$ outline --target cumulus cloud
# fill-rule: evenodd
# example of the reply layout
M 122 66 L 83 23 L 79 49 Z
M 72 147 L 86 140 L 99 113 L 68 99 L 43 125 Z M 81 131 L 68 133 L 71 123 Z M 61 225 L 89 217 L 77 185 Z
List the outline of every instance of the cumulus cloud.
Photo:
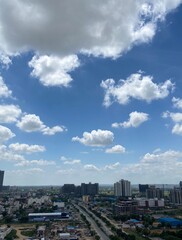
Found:
M 101 82 L 101 87 L 105 90 L 104 105 L 107 107 L 111 105 L 112 103 L 117 102 L 122 105 L 124 105 L 128 103 L 131 99 L 143 100 L 148 102 L 149 103 L 154 100 L 161 99 L 162 99 L 168 96 L 170 92 L 174 87 L 174 84 L 169 80 L 168 80 L 163 83 L 158 84 L 153 82 L 153 77 L 148 75 L 144 76 L 140 73 L 130 75 L 126 80 L 120 80 L 116 86 L 115 82 L 116 81 L 112 79 L 108 79 L 106 80 Z
M 22 130 L 28 132 L 42 131 L 45 127 L 45 126 L 41 120 L 40 120 L 39 116 L 37 116 L 34 114 L 28 114 L 24 116 L 21 119 L 21 121 L 18 121 L 17 126 L 18 127 Z
M 143 163 L 150 163 L 155 164 L 156 162 L 161 163 L 159 162 L 164 162 L 164 163 L 178 160 L 178 159 L 182 158 L 182 152 L 179 151 L 169 150 L 168 151 L 160 153 L 148 153 L 144 155 L 141 161 Z
M 41 83 L 45 86 L 52 86 L 67 87 L 69 86 L 72 79 L 69 73 L 79 66 L 80 64 L 77 56 L 75 55 L 70 55 L 62 58 L 55 56 L 50 56 L 44 55 L 42 56 L 34 56 L 30 62 L 29 61 L 29 66 L 33 69 L 31 75 L 39 79 Z
M 71 165 L 80 164 L 81 162 L 81 160 L 77 159 L 68 158 L 64 156 L 61 156 L 60 160 L 64 162 L 65 165 Z
M 18 121 L 16 125 L 22 130 L 26 132 L 41 132 L 45 135 L 54 135 L 56 133 L 66 131 L 66 128 L 63 126 L 55 126 L 51 128 L 46 126 L 40 119 L 40 117 L 34 114 L 28 114 L 24 116 L 23 116 L 20 121 Z
M 125 153 L 126 150 L 125 147 L 124 147 L 120 145 L 116 145 L 111 148 L 105 150 L 107 151 L 104 152 L 109 153 Z
M 6 173 L 10 173 L 20 175 L 25 175 L 26 177 L 27 173 L 29 175 L 39 174 L 44 172 L 44 170 L 40 168 L 32 168 L 28 169 L 22 169 L 24 170 L 21 169 L 9 171 Z
M 4 82 L 2 77 L 0 75 L 0 98 L 7 98 L 12 96 L 12 91 L 8 89 L 8 88 Z
M 21 155 L 17 154 L 11 151 L 6 147 L 8 146 L 2 145 L 0 147 L 0 157 L 1 155 L 0 160 L 3 161 L 13 161 L 17 162 L 19 161 L 23 161 L 26 159 Z
M 0 144 L 1 144 L 6 141 L 7 141 L 15 136 L 15 134 L 8 128 L 1 125 L 0 126 Z
M 74 173 L 74 169 L 59 169 L 59 171 L 58 169 L 56 173 L 59 174 L 60 174 L 63 175 L 61 174 L 65 175 L 69 175 Z
M 99 130 L 93 130 L 89 133 L 90 132 L 85 132 L 84 131 L 82 139 L 77 136 L 72 138 L 72 141 L 77 141 L 85 145 L 90 146 L 100 147 L 108 145 L 112 143 L 114 139 L 114 134 L 110 131 L 106 130 L 102 130 L 98 129 Z
M 12 62 L 11 58 L 9 56 L 2 54 L 0 56 L 0 62 L 4 68 L 5 67 L 7 70 L 9 66 Z
M 182 0 L 176 0 L 172 1 L 166 0 L 155 0 L 141 0 L 137 1 L 133 0 L 111 0 L 99 1 L 95 0 L 91 1 L 70 1 L 72 0 L 63 1 L 55 0 L 53 5 L 51 1 L 43 1 L 39 0 L 31 2 L 18 0 L 4 1 L 1 0 L 0 19 L 0 52 L 8 54 L 14 54 L 18 52 L 22 52 L 34 50 L 44 54 L 59 54 L 64 56 L 81 52 L 98 56 L 111 57 L 116 58 L 133 47 L 134 45 L 151 41 L 157 30 L 157 23 L 164 20 L 167 13 L 179 6 Z
M 9 145 L 9 149 L 13 151 L 13 152 L 17 152 L 23 154 L 29 154 L 37 152 L 44 152 L 46 150 L 44 146 L 38 145 L 34 145 L 22 144 L 18 143 L 14 143 Z
M 87 164 L 85 165 L 84 166 L 84 170 L 91 171 L 99 171 L 101 170 L 94 165 L 92 164 Z
M 174 125 L 172 129 L 172 132 L 173 134 L 182 135 L 182 113 L 179 112 L 175 113 L 167 111 L 163 113 L 162 116 L 164 118 L 171 118 L 172 122 L 173 120 Z
M 163 113 L 162 116 L 164 118 L 171 118 L 173 122 L 178 123 L 178 122 L 182 122 L 182 113 L 177 112 L 177 113 L 167 111 Z
M 21 114 L 22 113 L 20 107 L 15 105 L 0 105 L 0 122 L 3 123 L 9 123 L 16 122 L 18 118 Z
M 80 164 L 81 162 L 81 160 L 78 160 L 74 159 L 76 160 L 64 161 L 65 166 L 66 165 L 71 165 Z
M 120 168 L 120 164 L 121 163 L 117 162 L 116 163 L 108 165 L 107 164 L 104 168 L 104 170 L 114 170 L 118 168 L 119 166 Z
M 128 121 L 126 121 L 122 123 L 114 123 L 113 122 L 112 127 L 116 128 L 121 127 L 126 128 L 133 127 L 137 128 L 138 127 L 143 123 L 144 123 L 144 122 L 149 120 L 149 115 L 145 113 L 141 112 L 140 112 L 134 111 L 136 112 L 132 112 L 129 114 L 129 118 Z
M 181 135 L 182 137 L 182 124 L 178 124 L 178 123 L 174 125 L 172 129 L 172 133 L 174 134 Z
M 42 129 L 42 133 L 45 135 L 55 135 L 55 134 L 60 132 L 67 131 L 67 129 L 63 126 L 55 126 L 51 128 L 50 127 L 46 127 Z
M 34 165 L 41 166 L 42 166 L 56 165 L 57 164 L 53 161 L 41 160 L 25 160 L 20 162 L 19 161 L 16 165 L 15 163 L 15 166 L 20 166 L 22 167 Z
M 173 105 L 175 108 L 182 109 L 182 99 L 173 97 L 172 99 Z
M 147 153 L 143 156 L 142 156 L 140 161 L 136 163 L 130 164 L 126 164 L 122 167 L 118 173 L 118 174 L 123 176 L 125 178 L 131 177 L 142 183 L 159 183 L 169 182 L 169 178 L 171 183 L 176 183 L 181 176 L 182 166 L 182 152 L 180 151 L 173 150 L 169 149 L 169 150 L 158 153 Z

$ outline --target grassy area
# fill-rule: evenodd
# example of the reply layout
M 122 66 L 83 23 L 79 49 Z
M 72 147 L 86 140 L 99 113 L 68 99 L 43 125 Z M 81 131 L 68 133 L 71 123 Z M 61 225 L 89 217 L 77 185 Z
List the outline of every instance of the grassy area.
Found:
M 12 240 L 16 238 L 18 238 L 16 234 L 17 231 L 13 229 L 12 230 L 5 238 L 7 240 Z
M 32 237 L 36 235 L 36 230 L 34 229 L 32 230 L 25 230 L 21 231 L 21 233 L 23 236 Z
M 147 239 L 141 236 L 135 231 L 129 230 L 125 230 L 126 233 L 127 231 L 127 233 L 135 236 L 136 238 L 136 240 L 145 240 Z

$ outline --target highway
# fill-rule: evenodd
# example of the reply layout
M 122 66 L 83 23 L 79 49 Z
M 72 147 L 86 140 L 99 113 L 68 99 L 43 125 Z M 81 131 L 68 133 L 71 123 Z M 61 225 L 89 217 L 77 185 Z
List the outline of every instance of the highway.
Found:
M 80 213 L 82 213 L 87 219 L 90 223 L 93 228 L 100 237 L 101 240 L 109 240 L 110 238 L 98 227 L 96 223 L 88 214 L 88 213 L 81 208 L 77 205 L 74 204 L 74 205 L 78 210 L 79 208 Z

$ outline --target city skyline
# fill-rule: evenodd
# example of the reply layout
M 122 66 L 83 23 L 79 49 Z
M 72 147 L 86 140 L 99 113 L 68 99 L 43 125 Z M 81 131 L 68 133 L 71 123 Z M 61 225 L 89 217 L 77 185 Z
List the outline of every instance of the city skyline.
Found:
M 182 1 L 178 0 L 173 1 L 161 0 L 153 1 L 149 0 L 129 1 L 124 0 L 88 1 L 81 0 L 74 2 L 70 0 L 49 2 L 39 1 L 33 2 L 17 0 L 5 1 L 0 0 L 0 132 L 0 159 L 1 169 L 5 171 L 4 185 L 62 185 L 70 182 L 78 185 L 83 182 L 97 182 L 101 184 L 113 184 L 120 179 L 128 179 L 134 184 L 176 184 L 181 181 L 182 163 L 182 150 L 181 146 L 182 134 L 182 71 L 181 64 L 182 46 L 181 42 L 182 32 L 180 24 L 182 20 Z

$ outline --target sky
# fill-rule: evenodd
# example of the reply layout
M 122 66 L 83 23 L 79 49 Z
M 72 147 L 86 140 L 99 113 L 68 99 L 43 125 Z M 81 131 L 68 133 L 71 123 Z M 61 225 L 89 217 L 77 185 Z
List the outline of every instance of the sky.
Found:
M 99 0 L 86 1 L 82 0 L 25 1 L 21 0 L 0 0 L 0 169 L 5 171 L 4 185 L 62 185 L 66 183 L 73 183 L 77 185 L 83 182 L 97 182 L 101 184 L 111 184 L 122 179 L 127 179 L 133 184 L 144 183 L 155 184 L 175 184 L 181 182 L 182 164 L 182 42 L 182 0 Z

